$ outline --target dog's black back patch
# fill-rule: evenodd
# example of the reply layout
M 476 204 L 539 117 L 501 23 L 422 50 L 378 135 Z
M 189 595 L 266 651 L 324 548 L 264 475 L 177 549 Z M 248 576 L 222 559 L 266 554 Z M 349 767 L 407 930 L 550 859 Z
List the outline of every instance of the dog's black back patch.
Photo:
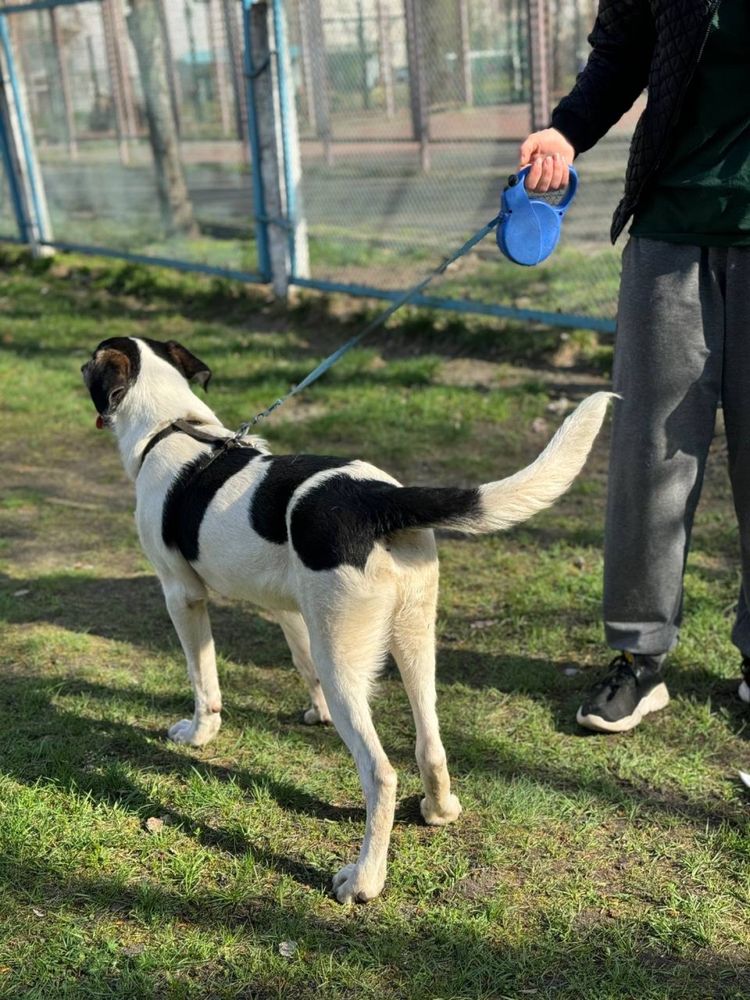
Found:
M 293 547 L 306 567 L 313 570 L 330 570 L 344 564 L 363 570 L 376 541 L 396 531 L 411 528 L 441 525 L 447 527 L 481 511 L 481 499 L 477 489 L 402 487 L 376 480 L 361 480 L 340 474 L 329 478 L 306 494 L 294 508 L 291 520 L 291 535 Z
M 263 461 L 270 463 L 265 476 L 253 495 L 249 514 L 252 527 L 265 540 L 282 545 L 287 542 L 286 512 L 293 493 L 301 484 L 316 473 L 333 468 L 339 468 L 350 464 L 349 460 L 324 456 L 304 455 L 287 455 L 283 456 L 264 456 Z
M 188 561 L 196 561 L 199 555 L 199 530 L 207 508 L 218 491 L 231 477 L 260 455 L 258 451 L 249 447 L 227 449 L 218 455 L 213 451 L 207 451 L 182 467 L 172 483 L 165 499 L 162 516 L 162 537 L 166 546 L 172 548 L 176 547 Z

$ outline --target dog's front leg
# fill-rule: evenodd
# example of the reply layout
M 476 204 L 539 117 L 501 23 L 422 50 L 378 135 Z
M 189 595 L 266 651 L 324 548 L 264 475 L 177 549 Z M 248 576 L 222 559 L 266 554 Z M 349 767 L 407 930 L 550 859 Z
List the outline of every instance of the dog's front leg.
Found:
M 174 742 L 200 746 L 211 740 L 219 730 L 221 721 L 221 697 L 216 666 L 215 653 L 208 612 L 205 589 L 193 583 L 189 589 L 182 582 L 168 582 L 162 581 L 167 607 L 186 657 L 188 672 L 194 693 L 195 705 L 193 718 L 180 720 L 169 728 L 168 735 Z

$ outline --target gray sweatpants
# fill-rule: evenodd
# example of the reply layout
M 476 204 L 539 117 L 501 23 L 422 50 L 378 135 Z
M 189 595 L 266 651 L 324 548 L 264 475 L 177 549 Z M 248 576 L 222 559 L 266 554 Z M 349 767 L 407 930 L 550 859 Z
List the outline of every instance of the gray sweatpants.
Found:
M 682 582 L 694 514 L 700 493 L 708 451 L 713 436 L 717 404 L 722 403 L 728 444 L 731 486 L 739 525 L 743 581 L 732 639 L 743 654 L 750 655 L 750 319 L 750 247 L 722 249 L 686 246 L 633 237 L 624 250 L 614 362 L 614 387 L 624 398 L 615 405 L 610 462 L 605 539 L 604 614 L 607 642 L 613 649 L 656 655 L 670 650 L 677 641 L 682 611 Z

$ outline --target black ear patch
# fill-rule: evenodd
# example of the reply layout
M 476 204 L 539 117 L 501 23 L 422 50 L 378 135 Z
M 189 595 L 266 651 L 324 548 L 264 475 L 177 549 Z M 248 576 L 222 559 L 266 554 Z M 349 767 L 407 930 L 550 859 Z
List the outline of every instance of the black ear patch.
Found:
M 136 378 L 140 369 L 140 354 L 137 345 L 129 338 L 111 338 L 100 343 L 90 361 L 82 367 L 83 377 L 97 411 L 101 415 L 109 416 L 113 413 Z
M 212 373 L 209 367 L 180 343 L 173 340 L 162 342 L 146 338 L 140 338 L 153 350 L 155 354 L 175 367 L 188 381 L 197 383 L 205 389 L 211 377 Z

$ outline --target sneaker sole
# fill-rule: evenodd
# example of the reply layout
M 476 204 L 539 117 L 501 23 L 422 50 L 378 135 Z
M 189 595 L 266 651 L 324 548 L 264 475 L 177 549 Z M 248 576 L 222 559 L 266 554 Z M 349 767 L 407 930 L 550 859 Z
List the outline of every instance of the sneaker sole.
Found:
M 670 703 L 670 697 L 666 684 L 660 683 L 644 698 L 640 702 L 631 715 L 627 716 L 615 721 L 610 721 L 593 714 L 583 715 L 580 708 L 575 718 L 579 725 L 592 730 L 607 733 L 616 733 L 628 731 L 640 724 L 644 717 L 654 712 L 664 709 Z M 750 689 L 748 695 L 750 701 Z
M 750 686 L 747 682 L 743 680 L 740 685 L 738 691 L 738 695 L 741 700 L 746 703 L 750 704 Z

